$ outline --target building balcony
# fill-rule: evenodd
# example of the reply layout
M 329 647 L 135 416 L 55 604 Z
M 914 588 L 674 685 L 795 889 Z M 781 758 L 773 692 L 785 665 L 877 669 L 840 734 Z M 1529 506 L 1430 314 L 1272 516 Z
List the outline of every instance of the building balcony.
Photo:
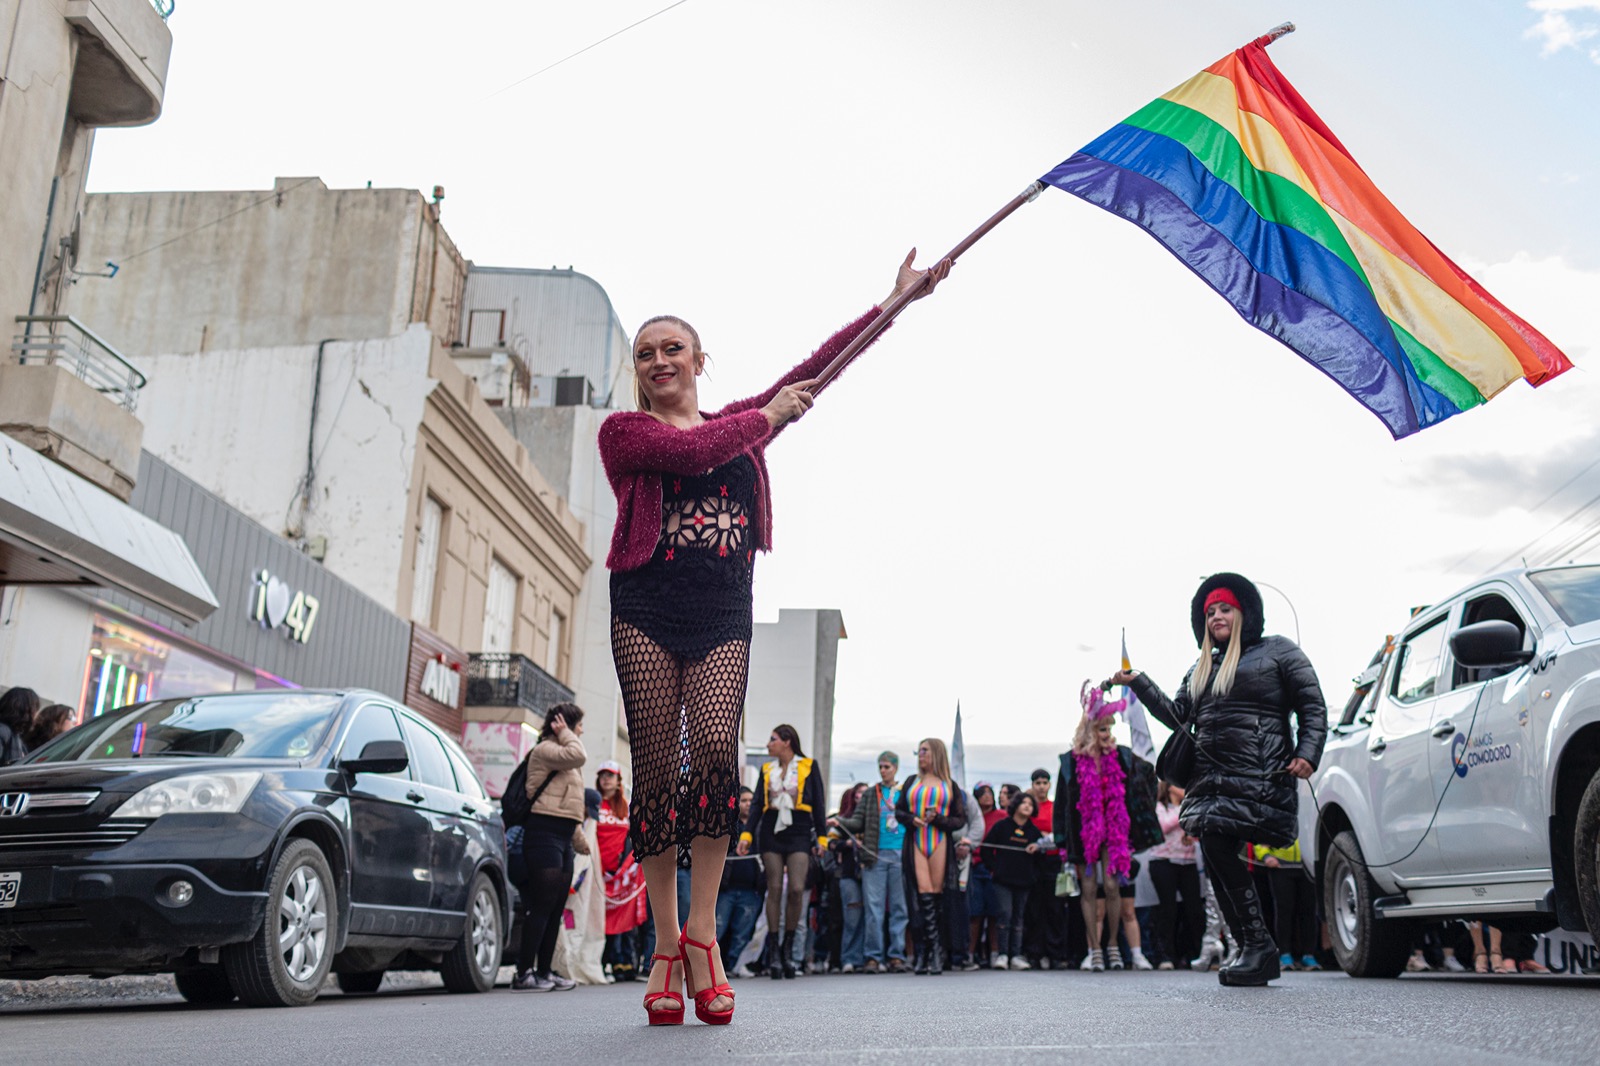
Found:
M 173 6 L 171 0 L 66 0 L 63 15 L 79 36 L 79 49 L 74 69 L 69 108 L 74 117 L 89 126 L 138 126 L 154 121 L 161 111 L 173 40 L 165 20 Z
M 453 347 L 449 353 L 456 366 L 464 373 L 475 380 L 480 393 L 490 407 L 523 407 L 529 404 L 531 381 L 527 363 L 519 353 L 505 345 L 498 344 L 483 348 Z
M 574 691 L 524 656 L 513 653 L 470 653 L 468 666 L 466 703 L 469 708 L 513 708 L 529 712 L 542 721 L 549 707 L 574 700 Z
M 111 345 L 70 316 L 19 316 L 9 358 L 0 361 L 0 430 L 125 501 L 136 482 L 144 427 L 133 411 L 147 378 Z

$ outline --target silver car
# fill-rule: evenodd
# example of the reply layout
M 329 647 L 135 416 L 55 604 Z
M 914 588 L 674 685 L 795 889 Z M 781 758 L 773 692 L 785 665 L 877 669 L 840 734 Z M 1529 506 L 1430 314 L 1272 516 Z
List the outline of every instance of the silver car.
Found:
M 1501 928 L 1540 932 L 1555 928 L 1600 935 L 1600 565 L 1518 569 L 1476 582 L 1435 605 L 1419 610 L 1375 657 L 1331 731 L 1322 764 L 1301 792 L 1300 837 L 1308 867 L 1319 882 L 1335 954 L 1347 974 L 1394 977 L 1404 969 L 1418 923 L 1452 918 L 1489 920 Z

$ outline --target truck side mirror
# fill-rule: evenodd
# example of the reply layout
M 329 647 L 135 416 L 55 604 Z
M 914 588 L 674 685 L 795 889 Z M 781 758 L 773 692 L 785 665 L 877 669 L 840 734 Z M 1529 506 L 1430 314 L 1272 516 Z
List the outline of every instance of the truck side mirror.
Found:
M 1492 619 L 1459 628 L 1450 638 L 1451 649 L 1458 663 L 1471 669 L 1520 666 L 1533 660 L 1534 650 L 1522 648 L 1523 632 L 1515 625 L 1504 620 Z
M 387 774 L 404 772 L 410 763 L 404 743 L 398 740 L 373 740 L 365 744 L 358 758 L 341 760 L 341 768 L 353 774 L 368 773 Z

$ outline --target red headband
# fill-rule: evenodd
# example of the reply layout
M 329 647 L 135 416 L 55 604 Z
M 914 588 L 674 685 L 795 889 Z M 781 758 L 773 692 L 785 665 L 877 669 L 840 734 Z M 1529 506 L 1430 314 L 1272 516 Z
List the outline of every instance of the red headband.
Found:
M 1236 610 L 1243 611 L 1240 603 L 1233 591 L 1225 587 L 1219 587 L 1210 592 L 1204 602 L 1202 609 L 1202 615 L 1208 612 L 1210 607 L 1217 603 L 1226 603 Z

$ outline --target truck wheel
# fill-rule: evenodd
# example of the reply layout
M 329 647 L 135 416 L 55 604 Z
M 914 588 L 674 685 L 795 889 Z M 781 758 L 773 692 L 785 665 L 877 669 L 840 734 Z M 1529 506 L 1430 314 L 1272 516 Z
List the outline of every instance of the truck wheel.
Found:
M 1325 857 L 1323 878 L 1324 890 L 1324 909 L 1335 954 L 1342 969 L 1353 977 L 1396 977 L 1403 971 L 1411 951 L 1412 923 L 1397 919 L 1379 919 L 1373 905 L 1379 891 L 1365 865 L 1360 847 L 1353 832 L 1345 831 L 1335 837 Z
M 1579 804 L 1575 820 L 1574 843 L 1575 868 L 1578 898 L 1583 917 L 1592 937 L 1600 943 L 1600 772 L 1590 780 Z
M 255 1006 L 300 1006 L 314 1002 L 332 963 L 338 911 L 333 875 L 324 854 L 310 840 L 294 839 L 287 843 L 268 882 L 267 911 L 262 926 L 249 941 L 224 947 L 222 960 L 228 977 L 242 1003 Z
M 474 877 L 469 894 L 469 903 L 461 939 L 442 960 L 441 973 L 444 985 L 451 992 L 486 992 L 493 989 L 500 966 L 502 931 L 502 914 L 499 896 L 488 877 L 480 872 Z
M 230 1003 L 235 997 L 235 992 L 222 967 L 208 967 L 203 969 L 186 971 L 174 974 L 177 989 L 186 1001 L 196 1004 L 214 1005 Z

